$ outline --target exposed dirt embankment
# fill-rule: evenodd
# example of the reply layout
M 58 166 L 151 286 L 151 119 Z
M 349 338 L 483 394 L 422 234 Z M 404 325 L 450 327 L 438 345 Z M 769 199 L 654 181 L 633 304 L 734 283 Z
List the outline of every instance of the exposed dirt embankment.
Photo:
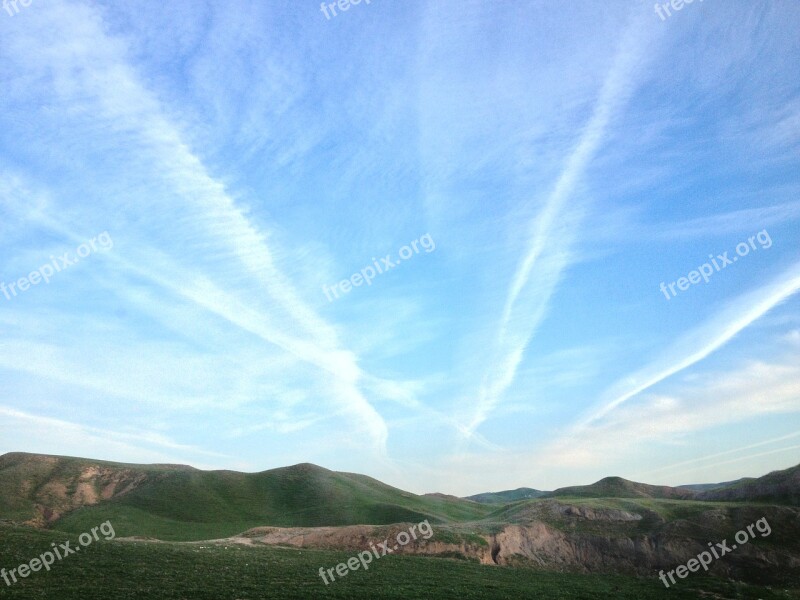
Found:
M 496 550 L 495 560 L 499 564 L 527 564 L 551 570 L 591 573 L 609 572 L 651 575 L 662 569 L 667 571 L 687 562 L 702 552 L 709 550 L 708 544 L 694 539 L 674 538 L 667 535 L 621 537 L 564 533 L 540 522 L 524 526 L 510 525 L 494 537 L 493 546 Z M 759 581 L 768 577 L 775 581 L 800 571 L 800 558 L 797 554 L 773 547 L 751 543 L 740 546 L 711 563 L 709 574 L 745 580 Z
M 800 509 L 766 506 L 751 514 L 738 510 L 710 509 L 689 520 L 678 519 L 668 522 L 654 513 L 643 509 L 644 515 L 623 510 L 594 508 L 549 502 L 536 507 L 539 518 L 516 524 L 475 524 L 455 526 L 434 525 L 434 535 L 428 540 L 419 535 L 404 546 L 394 547 L 398 533 L 410 531 L 411 523 L 380 527 L 368 526 L 305 528 L 256 528 L 234 538 L 218 541 L 227 543 L 282 545 L 300 548 L 336 549 L 357 552 L 389 540 L 394 553 L 408 553 L 470 559 L 489 565 L 526 565 L 549 570 L 592 573 L 608 572 L 652 575 L 662 569 L 673 569 L 708 549 L 708 543 L 728 540 L 732 547 L 734 534 L 763 513 L 782 530 L 772 539 L 759 535 L 749 543 L 743 544 L 711 563 L 710 574 L 754 581 L 770 576 L 774 581 L 800 571 Z
M 293 528 L 263 527 L 252 529 L 236 537 L 217 541 L 222 543 L 261 544 L 309 548 L 360 551 L 373 547 L 380 548 L 379 544 L 387 542 L 391 553 L 447 556 L 476 559 L 485 564 L 491 564 L 490 545 L 485 536 L 448 532 L 447 541 L 438 540 L 435 531 L 432 536 L 416 529 L 412 535 L 411 529 L 415 524 L 409 523 L 386 526 L 370 526 L 366 525 L 335 527 Z M 409 536 L 406 544 L 402 545 L 397 542 L 399 534 L 404 532 Z
M 87 466 L 74 473 L 59 473 L 57 467 L 57 459 L 52 459 L 54 470 L 38 487 L 34 488 L 29 481 L 23 482 L 21 492 L 34 502 L 35 515 L 24 524 L 36 527 L 43 527 L 57 520 L 65 514 L 82 506 L 93 505 L 131 491 L 147 480 L 147 475 L 140 472 L 95 466 Z
M 609 572 L 651 575 L 662 569 L 668 571 L 709 550 L 709 543 L 719 550 L 717 544 L 726 540 L 731 550 L 712 562 L 708 572 L 714 575 L 754 581 L 769 579 L 779 581 L 790 578 L 800 571 L 800 509 L 775 506 L 745 507 L 710 507 L 685 518 L 666 519 L 659 513 L 640 507 L 634 512 L 544 502 L 534 507 L 536 518 L 521 523 L 505 525 L 502 530 L 491 538 L 497 564 L 528 564 L 551 570 L 573 571 L 590 573 Z M 735 544 L 734 535 L 764 517 L 772 526 L 768 536 L 755 529 L 746 543 Z

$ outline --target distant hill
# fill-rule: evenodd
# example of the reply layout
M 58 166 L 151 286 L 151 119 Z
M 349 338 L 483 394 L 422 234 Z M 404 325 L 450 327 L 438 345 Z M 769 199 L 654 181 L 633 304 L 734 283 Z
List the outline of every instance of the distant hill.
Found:
M 753 480 L 753 478 L 742 478 L 737 480 L 719 483 L 703 484 L 692 484 L 676 486 L 680 489 L 685 489 L 697 492 L 709 491 L 712 490 L 727 487 L 741 483 L 741 482 Z
M 486 504 L 502 504 L 521 500 L 538 498 L 547 494 L 548 492 L 523 487 L 519 489 L 496 492 L 490 492 L 478 494 L 466 497 L 465 499 Z
M 713 501 L 733 501 L 764 502 L 778 504 L 800 505 L 800 464 L 787 469 L 773 472 L 756 479 L 744 479 L 729 486 L 719 489 L 715 489 L 699 493 L 697 499 Z
M 669 499 L 693 499 L 696 494 L 692 490 L 663 486 L 656 486 L 634 482 L 618 477 L 606 477 L 593 484 L 584 486 L 575 486 L 560 488 L 543 496 L 549 498 L 575 497 L 580 498 L 646 498 Z
M 164 540 L 193 540 L 223 538 L 257 527 L 313 527 L 355 525 L 381 525 L 428 520 L 433 524 L 454 526 L 486 520 L 497 523 L 540 515 L 550 499 L 566 499 L 567 503 L 595 499 L 632 499 L 728 501 L 800 505 L 800 466 L 770 474 L 755 480 L 743 479 L 725 487 L 712 487 L 699 492 L 687 487 L 654 486 L 610 476 L 590 485 L 567 487 L 548 492 L 528 488 L 476 495 L 466 499 L 441 494 L 415 495 L 362 475 L 332 471 L 307 463 L 255 473 L 228 471 L 203 471 L 180 465 L 136 465 L 67 457 L 19 453 L 0 455 L 0 520 L 79 533 L 110 519 L 118 536 L 152 537 Z
M 176 465 L 134 465 L 94 460 L 22 453 L 9 453 L 0 456 L 0 517 L 37 526 L 41 526 L 58 519 L 63 515 L 82 506 L 95 504 L 129 492 L 170 472 L 191 472 L 196 470 L 191 467 Z
M 459 499 L 415 495 L 387 485 L 364 475 L 334 472 L 311 464 L 302 464 L 251 474 L 228 471 L 201 471 L 189 467 L 170 465 L 130 465 L 76 458 L 13 453 L 0 456 L 0 517 L 37 526 L 51 526 L 68 531 L 83 531 L 108 519 L 113 520 L 119 536 L 132 535 L 157 537 L 161 539 L 205 539 L 228 536 L 256 526 L 325 526 L 363 524 L 377 525 L 411 521 L 452 522 L 479 519 L 491 511 L 490 507 Z
M 69 579 L 69 589 L 84 595 L 98 576 L 114 579 L 128 571 L 142 573 L 139 597 L 165 596 L 153 587 L 151 572 L 142 572 L 142 558 L 155 551 L 159 558 L 147 567 L 169 579 L 201 577 L 199 585 L 168 597 L 195 598 L 209 572 L 229 587 L 233 580 L 232 560 L 241 556 L 248 573 L 262 579 L 264 572 L 282 572 L 295 560 L 312 566 L 305 577 L 321 565 L 330 564 L 407 530 L 410 524 L 427 519 L 433 525 L 430 538 L 412 540 L 396 552 L 461 560 L 436 561 L 429 566 L 435 573 L 452 563 L 532 567 L 505 573 L 537 581 L 542 571 L 635 574 L 652 581 L 655 590 L 661 588 L 655 573 L 670 570 L 706 548 L 709 541 L 731 539 L 732 533 L 762 521 L 769 526 L 769 535 L 757 525 L 752 542 L 729 559 L 713 561 L 708 574 L 721 580 L 763 582 L 800 589 L 800 508 L 782 504 L 798 504 L 798 467 L 704 491 L 649 485 L 610 476 L 591 485 L 562 488 L 535 498 L 516 498 L 541 491 L 524 488 L 486 495 L 503 500 L 489 503 L 438 494 L 418 496 L 362 475 L 332 471 L 307 463 L 260 472 L 203 471 L 181 465 L 134 465 L 65 457 L 15 453 L 0 456 L 0 542 L 6 564 L 19 564 L 52 539 L 68 539 L 110 520 L 120 543 L 106 544 L 102 552 L 87 551 L 85 558 L 99 557 L 96 563 L 77 561 L 80 587 Z M 617 586 L 610 583 L 590 597 L 622 597 Z M 416 556 L 406 556 L 381 571 L 403 570 Z M 499 586 L 486 597 L 522 597 L 504 594 L 510 588 Z M 186 549 L 187 564 L 180 570 L 174 558 Z M 415 597 L 440 597 L 430 585 Z M 465 588 L 453 597 L 485 597 Z M 204 540 L 203 544 L 172 544 L 168 542 Z M 49 583 L 37 597 L 51 597 Z M 318 597 L 308 585 L 302 597 Z M 280 546 L 279 553 L 271 555 L 265 546 Z M 575 596 L 571 585 L 561 595 Z M 408 596 L 408 588 L 400 586 L 398 594 Z M 318 581 L 315 590 L 331 591 Z M 778 595 L 758 594 L 751 597 L 772 598 Z M 202 561 L 212 554 L 213 564 Z

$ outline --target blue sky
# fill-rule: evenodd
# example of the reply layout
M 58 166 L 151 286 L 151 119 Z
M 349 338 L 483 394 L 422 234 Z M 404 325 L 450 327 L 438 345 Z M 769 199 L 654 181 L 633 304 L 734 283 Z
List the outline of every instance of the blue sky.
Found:
M 662 21 L 647 2 L 434 2 L 371 0 L 327 19 L 316 2 L 33 2 L 0 14 L 0 282 L 17 286 L 0 300 L 0 450 L 64 454 L 131 462 L 168 462 L 254 471 L 308 461 L 336 470 L 360 472 L 412 491 L 463 494 L 525 486 L 550 489 L 616 475 L 652 483 L 679 484 L 755 476 L 800 462 L 800 51 L 798 2 L 694 2 Z M 322 291 L 426 235 L 433 244 L 331 302 Z M 726 252 L 738 260 L 666 298 L 660 289 Z M 59 271 L 63 254 L 81 259 Z

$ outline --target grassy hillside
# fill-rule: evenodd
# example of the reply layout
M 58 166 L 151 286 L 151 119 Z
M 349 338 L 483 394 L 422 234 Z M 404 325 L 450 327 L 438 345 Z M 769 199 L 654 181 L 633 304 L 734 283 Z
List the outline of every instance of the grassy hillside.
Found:
M 664 523 L 695 518 L 711 510 L 727 510 L 728 504 L 681 500 L 670 500 L 646 498 L 594 498 L 588 497 L 563 499 L 555 498 L 544 498 L 510 504 L 499 508 L 485 518 L 483 522 L 509 523 L 520 524 L 532 521 L 541 521 L 557 527 L 564 522 L 581 521 L 580 515 L 571 513 L 569 508 L 586 509 L 597 511 L 619 511 L 643 517 L 631 524 L 637 529 L 650 528 L 656 523 Z M 609 520 L 605 519 L 600 522 L 607 528 Z M 624 526 L 627 532 L 630 527 L 626 522 Z
M 532 488 L 522 488 L 495 493 L 489 492 L 466 497 L 465 499 L 488 504 L 506 504 L 534 498 L 649 498 L 683 500 L 757 502 L 800 506 L 800 465 L 788 469 L 773 472 L 760 478 L 743 478 L 733 481 L 708 484 L 692 484 L 673 487 L 652 485 L 630 481 L 619 477 L 606 477 L 591 485 L 563 487 L 551 492 L 540 491 Z
M 685 489 L 697 492 L 701 492 L 719 489 L 735 485 L 747 481 L 751 481 L 755 478 L 742 478 L 737 480 L 719 483 L 703 484 L 690 484 L 677 486 L 678 489 Z
M 800 555 L 800 537 L 798 537 L 797 510 L 781 506 L 737 503 L 647 498 L 574 498 L 569 500 L 555 499 L 538 499 L 519 502 L 501 507 L 486 517 L 481 523 L 484 527 L 480 531 L 490 531 L 493 524 L 524 524 L 533 521 L 541 521 L 559 530 L 608 536 L 633 536 L 638 534 L 652 537 L 666 534 L 701 540 L 723 539 L 764 516 L 774 525 L 769 537 L 758 537 L 753 544 L 779 547 Z
M 543 496 L 550 498 L 566 497 L 575 498 L 651 498 L 674 499 L 691 499 L 695 497 L 695 493 L 690 490 L 663 486 L 656 486 L 634 482 L 618 477 L 606 477 L 593 484 L 584 486 L 575 486 L 560 488 Z
M 81 506 L 101 501 L 157 478 L 165 473 L 194 471 L 192 467 L 177 465 L 135 465 L 78 458 L 41 455 L 24 453 L 10 453 L 0 456 L 0 518 L 42 525 L 57 519 L 61 515 Z
M 546 495 L 548 492 L 541 491 L 536 489 L 523 487 L 517 489 L 498 492 L 491 492 L 478 494 L 466 497 L 465 499 L 487 504 L 501 504 L 519 501 L 519 500 L 532 499 Z
M 724 488 L 703 492 L 697 497 L 703 500 L 721 501 L 732 501 L 763 502 L 792 505 L 796 506 L 800 505 L 800 464 L 787 469 L 773 472 L 757 479 L 744 479 Z
M 386 556 L 372 563 L 368 571 L 358 570 L 326 586 L 318 576 L 319 567 L 332 567 L 348 559 L 349 553 L 255 547 L 251 548 L 167 543 L 131 543 L 113 541 L 96 543 L 56 563 L 49 572 L 39 571 L 7 588 L 3 583 L 2 596 L 13 600 L 56 597 L 60 600 L 105 600 L 109 598 L 147 600 L 223 600 L 248 599 L 297 600 L 335 598 L 351 600 L 424 598 L 428 600 L 513 600 L 547 598 L 551 600 L 587 600 L 613 598 L 621 600 L 694 599 L 701 597 L 776 600 L 798 600 L 800 593 L 784 588 L 769 589 L 697 576 L 691 577 L 666 590 L 656 576 L 640 578 L 618 576 L 547 573 L 527 569 L 484 566 L 464 561 L 406 556 Z M 49 549 L 51 542 L 64 542 L 68 537 L 61 533 L 0 525 L 0 547 L 4 567 L 16 566 Z
M 0 457 L 0 519 L 51 527 L 78 533 L 111 519 L 120 536 L 142 536 L 174 541 L 224 538 L 258 526 L 309 527 L 366 524 L 379 525 L 428 519 L 432 523 L 510 523 L 549 518 L 532 500 L 505 500 L 540 492 L 526 488 L 494 494 L 497 504 L 481 503 L 440 494 L 417 496 L 362 475 L 334 472 L 308 463 L 251 474 L 228 471 L 203 471 L 179 465 L 130 465 L 74 458 L 13 453 Z M 699 493 L 691 490 L 641 484 L 613 476 L 591 485 L 563 488 L 545 494 L 543 498 L 567 500 L 580 507 L 580 500 L 595 499 L 594 507 L 631 511 L 643 517 L 637 528 L 647 527 L 658 521 L 682 520 L 687 512 L 712 510 L 714 500 L 749 500 L 797 504 L 800 469 L 796 467 L 752 481 L 743 481 L 726 488 Z M 635 504 L 624 504 L 623 500 L 636 500 Z M 649 500 L 671 501 L 658 503 Z
M 135 535 L 174 540 L 191 540 L 224 537 L 261 525 L 288 526 L 314 526 L 360 524 L 385 524 L 408 521 L 450 522 L 480 519 L 491 511 L 490 507 L 458 499 L 434 496 L 418 496 L 381 483 L 363 475 L 333 472 L 310 464 L 303 464 L 251 474 L 228 471 L 201 471 L 184 467 L 119 465 L 61 457 L 41 457 L 33 455 L 5 456 L 0 462 L 0 518 L 28 521 L 36 505 L 49 504 L 67 515 L 50 521 L 60 529 L 79 532 L 110 518 L 121 536 Z M 102 484 L 94 475 L 102 470 L 104 480 L 121 479 L 126 486 L 123 491 L 104 498 Z M 83 503 L 88 496 L 95 502 Z

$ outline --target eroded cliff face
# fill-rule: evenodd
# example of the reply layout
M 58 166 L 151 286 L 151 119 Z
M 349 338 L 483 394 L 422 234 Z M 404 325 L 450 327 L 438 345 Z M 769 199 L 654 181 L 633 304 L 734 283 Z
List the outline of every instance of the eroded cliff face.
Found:
M 590 573 L 625 573 L 651 576 L 661 570 L 671 570 L 709 549 L 708 543 L 685 537 L 674 537 L 668 534 L 625 536 L 580 535 L 556 530 L 543 523 L 533 523 L 525 526 L 510 525 L 489 539 L 496 550 L 495 563 L 503 565 L 527 564 L 550 570 Z M 782 549 L 748 543 L 713 561 L 709 568 L 709 574 L 745 580 L 758 581 L 768 576 L 780 580 L 800 571 L 800 554 Z
M 421 532 L 415 530 L 416 540 L 412 533 L 404 546 L 396 542 L 398 534 L 411 531 L 412 523 L 387 526 L 369 526 L 365 525 L 337 527 L 293 528 L 263 527 L 252 529 L 239 536 L 217 541 L 226 543 L 259 544 L 287 546 L 303 548 L 346 550 L 357 552 L 374 547 L 381 552 L 381 544 L 387 544 L 387 553 L 449 556 L 460 558 L 476 559 L 485 564 L 495 564 L 491 558 L 490 543 L 486 537 L 472 534 L 469 540 L 465 539 L 458 541 L 442 541 L 432 537 L 427 540 Z M 447 537 L 456 538 L 460 536 L 452 534 Z
M 388 540 L 391 553 L 407 553 L 468 559 L 488 565 L 523 565 L 547 570 L 592 573 L 623 573 L 653 576 L 660 570 L 671 570 L 708 549 L 708 544 L 730 540 L 749 516 L 717 509 L 710 509 L 693 520 L 679 520 L 667 522 L 653 514 L 642 515 L 621 510 L 591 508 L 554 503 L 541 508 L 548 514 L 561 516 L 559 524 L 537 520 L 517 524 L 493 525 L 494 533 L 467 531 L 462 527 L 434 526 L 435 534 L 429 541 L 419 536 L 403 546 L 395 545 L 398 533 L 409 530 L 411 523 L 380 527 L 364 526 L 309 528 L 258 528 L 224 542 L 362 551 Z M 711 563 L 709 571 L 714 575 L 754 581 L 767 577 L 778 580 L 800 570 L 800 509 L 784 507 L 763 507 L 772 520 L 782 528 L 781 536 L 791 542 L 787 545 L 762 544 L 763 538 L 742 545 Z
M 93 505 L 131 491 L 147 480 L 147 475 L 131 470 L 124 470 L 99 466 L 87 466 L 73 473 L 59 473 L 58 468 L 58 458 L 43 457 L 41 467 L 52 469 L 35 488 L 29 479 L 20 483 L 20 495 L 27 497 L 34 503 L 35 514 L 24 523 L 35 527 L 44 527 L 57 520 L 65 514 L 80 507 Z

